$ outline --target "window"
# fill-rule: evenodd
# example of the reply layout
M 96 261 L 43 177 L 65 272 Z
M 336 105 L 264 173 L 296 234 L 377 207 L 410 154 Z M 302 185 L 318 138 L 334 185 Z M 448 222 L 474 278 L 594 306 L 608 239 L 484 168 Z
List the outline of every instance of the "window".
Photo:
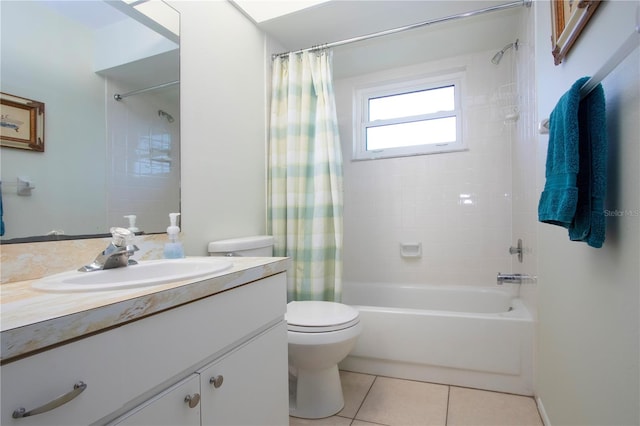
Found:
M 413 80 L 408 82 L 380 85 L 357 90 L 355 94 L 354 160 L 359 160 L 427 154 L 462 150 L 466 149 L 462 136 L 462 116 L 461 99 L 462 73 L 450 73 L 434 79 Z
M 171 134 L 165 131 L 151 128 L 148 135 L 139 135 L 138 142 L 135 152 L 135 160 L 133 173 L 137 176 L 148 176 L 169 175 L 171 172 L 172 161 L 171 156 Z

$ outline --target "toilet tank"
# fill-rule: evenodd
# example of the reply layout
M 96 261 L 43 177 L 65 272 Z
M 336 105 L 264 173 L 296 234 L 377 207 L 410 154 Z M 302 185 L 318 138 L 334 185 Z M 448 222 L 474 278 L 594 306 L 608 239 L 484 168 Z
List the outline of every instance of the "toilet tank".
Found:
M 254 236 L 239 238 L 228 239 L 210 242 L 208 246 L 208 252 L 210 256 L 234 256 L 257 257 L 271 257 L 273 254 L 273 236 L 261 235 L 263 236 Z

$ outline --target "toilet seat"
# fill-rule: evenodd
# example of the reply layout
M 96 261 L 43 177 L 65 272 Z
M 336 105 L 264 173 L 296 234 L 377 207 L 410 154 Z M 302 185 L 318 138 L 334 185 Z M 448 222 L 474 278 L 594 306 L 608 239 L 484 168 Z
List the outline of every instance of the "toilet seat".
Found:
M 304 333 L 321 333 L 341 330 L 349 328 L 359 323 L 359 311 L 353 307 L 334 302 L 318 301 L 293 301 L 288 303 L 285 318 L 289 331 Z

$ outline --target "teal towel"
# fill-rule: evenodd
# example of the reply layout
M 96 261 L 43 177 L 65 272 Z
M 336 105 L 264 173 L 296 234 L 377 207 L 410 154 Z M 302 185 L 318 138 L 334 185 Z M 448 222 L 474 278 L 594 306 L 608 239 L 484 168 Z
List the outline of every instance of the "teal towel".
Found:
M 607 158 L 608 144 L 607 140 L 604 90 L 600 84 L 580 102 L 578 114 L 579 132 L 579 158 L 580 168 L 577 176 L 578 196 L 578 201 L 574 219 L 569 229 L 569 236 L 572 241 L 584 241 L 590 246 L 598 248 L 602 246 L 605 238 L 605 227 L 604 200 L 606 195 L 607 179 Z
M 545 188 L 541 195 L 538 210 L 539 221 L 568 228 L 570 240 L 587 242 L 591 247 L 601 247 L 605 236 L 604 201 L 606 190 L 606 171 L 607 149 L 604 92 L 600 84 L 585 99 L 580 100 L 580 89 L 590 77 L 583 77 L 574 83 L 568 92 L 563 95 L 552 112 L 550 118 L 550 132 L 545 174 L 546 178 Z
M 569 228 L 574 218 L 578 200 L 577 177 L 579 169 L 579 156 L 578 147 L 579 143 L 578 112 L 580 100 L 579 90 L 585 79 L 580 79 L 561 97 L 550 116 L 549 125 L 550 129 L 545 172 L 546 181 L 544 191 L 542 192 L 538 208 L 539 221 Z

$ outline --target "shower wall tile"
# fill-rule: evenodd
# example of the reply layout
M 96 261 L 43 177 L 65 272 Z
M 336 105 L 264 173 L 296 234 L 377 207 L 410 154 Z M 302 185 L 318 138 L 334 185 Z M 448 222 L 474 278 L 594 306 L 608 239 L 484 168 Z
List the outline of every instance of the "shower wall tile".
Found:
M 513 237 L 512 244 L 515 245 L 518 239 L 522 239 L 524 248 L 523 263 L 519 262 L 515 256 L 512 258 L 511 271 L 537 276 L 537 206 L 540 194 L 536 191 L 536 176 L 544 171 L 537 170 L 538 162 L 531 160 L 538 158 L 538 135 L 537 126 L 538 122 L 536 100 L 535 55 L 533 19 L 523 14 L 521 28 L 520 45 L 516 70 L 516 76 L 518 99 L 518 104 L 520 117 L 514 130 L 515 134 L 512 155 L 513 171 L 512 175 L 513 187 Z M 531 311 L 535 318 L 537 314 L 537 284 L 528 284 L 521 286 L 520 296 Z
M 487 60 L 492 52 L 483 52 L 475 55 L 400 69 L 336 81 L 337 105 L 345 163 L 344 202 L 344 280 L 349 281 L 364 281 L 447 284 L 493 285 L 497 272 L 511 271 L 511 257 L 508 252 L 512 237 L 512 145 L 514 134 L 513 126 L 504 122 L 505 99 L 513 89 L 512 79 L 514 74 L 511 65 L 496 67 Z M 448 67 L 453 63 L 466 65 L 465 117 L 464 134 L 469 146 L 469 151 L 355 162 L 351 161 L 352 137 L 352 93 L 355 86 L 377 79 L 396 78 L 400 75 L 412 76 Z M 418 258 L 401 258 L 400 247 L 401 242 L 421 242 L 423 255 Z

